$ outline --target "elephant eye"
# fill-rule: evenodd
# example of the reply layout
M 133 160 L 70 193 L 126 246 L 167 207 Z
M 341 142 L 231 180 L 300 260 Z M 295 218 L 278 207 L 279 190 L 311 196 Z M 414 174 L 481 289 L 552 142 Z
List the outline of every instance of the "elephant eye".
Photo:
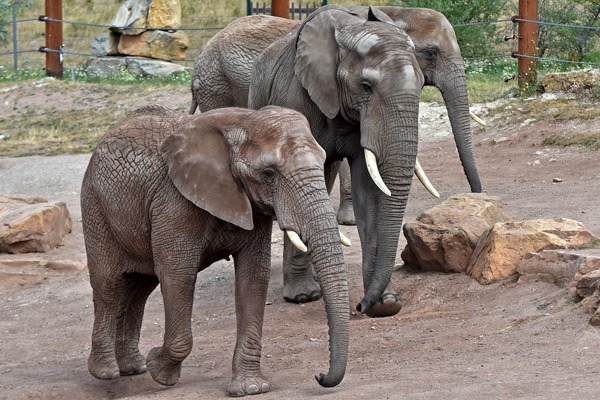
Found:
M 276 175 L 274 170 L 270 168 L 267 168 L 263 170 L 263 174 L 264 176 L 267 180 L 272 181 L 275 177 Z
M 363 91 L 366 95 L 370 95 L 373 93 L 373 89 L 372 89 L 371 85 L 365 82 L 364 82 L 360 84 L 360 86 Z

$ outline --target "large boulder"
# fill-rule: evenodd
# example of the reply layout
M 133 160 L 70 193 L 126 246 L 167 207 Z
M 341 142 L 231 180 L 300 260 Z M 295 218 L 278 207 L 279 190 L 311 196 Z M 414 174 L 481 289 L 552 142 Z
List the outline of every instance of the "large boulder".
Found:
M 110 24 L 110 30 L 125 35 L 138 35 L 145 31 L 148 25 L 148 14 L 151 0 L 126 0 L 117 11 L 117 13 Z
M 167 60 L 181 60 L 185 59 L 185 53 L 189 45 L 189 38 L 184 32 L 180 31 L 176 32 L 154 31 L 146 31 L 138 35 L 132 35 L 122 36 L 118 46 L 118 52 L 124 55 L 144 57 Z
M 184 66 L 170 62 L 158 60 L 137 58 L 127 58 L 127 67 L 130 72 L 136 76 L 153 77 L 165 77 L 175 75 L 186 71 L 187 70 Z
M 415 221 L 407 222 L 402 229 L 408 242 L 401 255 L 406 266 L 427 271 L 458 272 L 466 271 L 472 254 L 482 234 L 495 223 L 514 220 L 514 216 L 504 209 L 499 198 L 480 194 L 471 193 L 452 196 L 441 204 L 426 211 L 417 217 Z
M 46 252 L 62 242 L 63 237 L 72 231 L 72 221 L 65 202 L 49 202 L 39 196 L 33 198 L 0 196 L 0 252 L 15 253 Z
M 127 68 L 127 62 L 125 58 L 119 57 L 105 57 L 103 58 L 92 58 L 87 61 L 85 67 L 86 76 L 94 78 L 118 78 Z
M 514 275 L 521 260 L 525 258 L 526 254 L 555 249 L 573 249 L 594 247 L 599 243 L 599 239 L 584 227 L 581 222 L 563 218 L 496 223 L 483 234 L 474 251 L 466 272 L 483 285 L 501 280 Z
M 111 32 L 105 32 L 92 39 L 92 53 L 96 56 L 100 57 L 107 56 L 113 56 L 118 55 L 118 45 L 121 35 L 117 33 Z
M 181 4 L 180 0 L 152 0 L 149 9 L 147 23 L 149 28 L 177 28 L 181 26 Z

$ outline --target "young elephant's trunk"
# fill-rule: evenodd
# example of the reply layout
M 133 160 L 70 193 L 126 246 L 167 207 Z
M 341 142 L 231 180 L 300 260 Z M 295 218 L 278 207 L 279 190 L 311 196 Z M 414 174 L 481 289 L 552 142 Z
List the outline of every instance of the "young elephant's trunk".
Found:
M 332 387 L 338 385 L 344 377 L 347 363 L 349 336 L 349 310 L 348 287 L 338 227 L 332 208 L 326 219 L 330 226 L 311 236 L 308 242 L 309 253 L 322 291 L 329 327 L 330 363 L 330 368 L 327 374 L 320 373 L 316 378 L 320 385 L 327 387 Z
M 320 285 L 327 315 L 329 328 L 330 364 L 329 370 L 326 374 L 322 373 L 315 377 L 321 386 L 332 387 L 338 385 L 344 377 L 347 363 L 349 336 L 349 307 L 348 286 L 339 231 L 334 211 L 326 190 L 323 177 L 319 179 L 306 179 L 302 181 L 305 208 L 299 212 L 302 223 L 297 226 L 302 226 L 300 234 L 306 245 Z

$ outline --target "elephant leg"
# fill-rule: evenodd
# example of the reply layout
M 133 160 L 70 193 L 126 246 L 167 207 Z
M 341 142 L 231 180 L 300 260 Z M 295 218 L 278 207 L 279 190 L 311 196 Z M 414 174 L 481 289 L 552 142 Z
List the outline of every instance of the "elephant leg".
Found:
M 270 275 L 270 253 L 268 249 L 270 245 L 270 234 L 260 239 L 267 251 L 256 251 L 256 242 L 251 250 L 234 255 L 235 265 L 235 288 L 237 335 L 236 343 L 232 363 L 232 378 L 227 391 L 232 396 L 240 396 L 270 392 L 270 384 L 261 372 L 260 363 L 262 344 L 262 331 L 265 306 Z M 257 260 L 257 254 L 263 259 Z
M 122 308 L 122 299 L 126 296 L 122 261 L 127 257 L 121 250 L 116 240 L 103 232 L 110 232 L 107 224 L 95 203 L 90 202 L 88 218 L 84 227 L 86 238 L 86 245 L 88 266 L 90 273 L 90 281 L 93 291 L 94 321 L 91 342 L 91 350 L 88 360 L 88 369 L 93 376 L 99 379 L 117 379 L 120 375 L 119 368 L 115 355 L 116 324 L 117 316 Z M 94 226 L 98 229 L 88 230 L 86 226 Z
M 342 225 L 355 225 L 355 218 L 352 204 L 351 187 L 351 177 L 349 164 L 346 158 L 340 165 L 339 174 L 340 198 L 340 202 L 337 217 L 337 222 Z
M 301 252 L 293 246 L 287 235 L 284 235 L 283 281 L 284 285 L 283 292 L 284 301 L 295 303 L 304 303 L 314 301 L 321 298 L 321 289 L 315 278 L 313 267 L 307 255 Z
M 196 277 L 196 262 L 181 262 L 177 265 L 156 262 L 164 301 L 165 319 L 165 333 L 163 346 L 151 349 L 147 357 L 147 368 L 156 382 L 166 386 L 172 386 L 178 382 L 181 371 L 181 364 L 191 351 L 193 342 L 191 327 L 192 308 Z M 161 251 L 156 254 L 189 254 L 189 250 L 183 250 L 171 249 L 171 252 Z
M 136 274 L 125 274 L 125 283 L 127 296 L 123 300 L 125 303 L 121 309 L 116 322 L 116 353 L 117 361 L 121 375 L 132 375 L 144 373 L 147 369 L 145 357 L 140 352 L 138 347 L 143 316 L 146 302 L 148 297 L 158 284 L 158 278 L 151 276 Z
M 116 281 L 107 281 L 105 286 L 110 286 L 110 292 L 103 288 L 93 288 L 94 319 L 91 350 L 88 360 L 88 368 L 90 373 L 96 378 L 105 380 L 110 379 L 117 379 L 120 375 L 119 368 L 115 356 L 116 311 L 119 306 L 118 298 L 114 299 L 116 293 L 122 291 L 122 282 Z

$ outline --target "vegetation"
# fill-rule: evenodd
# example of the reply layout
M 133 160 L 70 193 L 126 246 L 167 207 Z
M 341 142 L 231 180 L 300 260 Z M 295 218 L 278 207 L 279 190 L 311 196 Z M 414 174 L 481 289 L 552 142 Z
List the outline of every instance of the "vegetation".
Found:
M 127 112 L 114 100 L 107 102 L 104 109 L 73 110 L 66 112 L 54 111 L 41 115 L 31 110 L 23 110 L 9 120 L 0 118 L 0 155 L 49 154 L 91 151 L 100 134 Z M 83 67 L 91 52 L 90 40 L 104 32 L 124 0 L 63 0 L 63 20 L 89 23 L 89 25 L 64 23 L 65 60 L 65 82 L 55 84 L 65 90 L 82 85 L 88 90 L 97 91 L 109 99 L 132 92 L 152 91 L 160 86 L 186 92 L 190 81 L 189 72 L 165 79 L 151 79 L 136 77 L 125 71 L 116 79 L 90 79 L 85 75 Z M 0 88 L 17 83 L 27 85 L 44 78 L 44 55 L 35 50 L 45 45 L 44 24 L 36 19 L 44 13 L 44 0 L 0 0 Z M 501 40 L 505 34 L 512 34 L 512 24 L 508 23 L 501 26 L 497 25 L 456 28 L 465 62 L 470 100 L 475 103 L 488 102 L 505 97 L 516 89 L 516 60 L 509 57 L 513 43 Z M 206 42 L 222 27 L 235 18 L 246 15 L 246 0 L 212 0 L 200 1 L 182 0 L 182 26 L 204 29 L 200 31 L 186 31 L 191 41 L 184 64 L 189 67 Z M 392 0 L 386 1 L 330 0 L 329 4 L 346 5 L 392 5 L 430 7 L 444 12 L 452 23 L 460 24 L 506 18 L 516 14 L 517 0 L 507 0 L 490 2 L 481 0 Z M 540 32 L 540 55 L 551 57 L 600 63 L 599 31 L 544 27 Z M 600 7 L 600 0 L 539 0 L 542 20 L 597 26 Z M 19 54 L 19 70 L 13 72 L 12 41 L 12 25 L 1 22 L 12 21 L 12 2 L 17 6 L 19 20 L 32 20 L 18 24 L 18 50 L 27 52 Z M 540 75 L 553 71 L 561 71 L 581 67 L 567 63 L 540 63 Z M 437 89 L 426 87 L 421 100 L 443 102 Z M 580 143 L 597 149 L 598 135 L 582 138 Z M 568 117 L 575 108 L 565 105 L 554 118 Z M 571 145 L 566 139 L 548 139 L 560 145 Z M 592 89 L 592 95 L 600 99 L 600 86 Z M 585 109 L 584 115 L 597 115 L 593 107 Z

